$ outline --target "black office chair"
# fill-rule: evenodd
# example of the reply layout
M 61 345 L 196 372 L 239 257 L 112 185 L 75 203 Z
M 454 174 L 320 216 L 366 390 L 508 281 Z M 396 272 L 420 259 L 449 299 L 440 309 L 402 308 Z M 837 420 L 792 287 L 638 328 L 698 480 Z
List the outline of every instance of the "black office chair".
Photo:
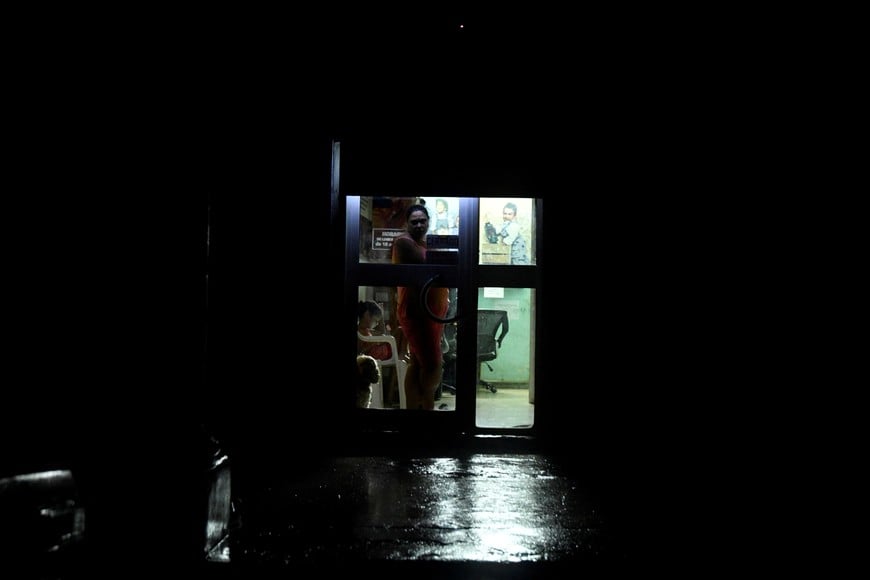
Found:
M 498 391 L 493 384 L 481 379 L 481 365 L 486 364 L 490 371 L 494 370 L 488 362 L 496 359 L 503 340 L 509 329 L 508 311 L 500 310 L 485 310 L 478 310 L 477 339 L 478 377 L 478 385 L 483 386 L 493 393 Z

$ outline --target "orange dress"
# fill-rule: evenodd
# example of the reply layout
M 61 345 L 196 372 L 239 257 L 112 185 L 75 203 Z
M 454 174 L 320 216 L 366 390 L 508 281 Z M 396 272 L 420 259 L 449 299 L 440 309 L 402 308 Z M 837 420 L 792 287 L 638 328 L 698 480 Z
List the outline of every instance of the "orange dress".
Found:
M 397 287 L 397 316 L 399 324 L 408 342 L 410 351 L 425 368 L 441 367 L 442 361 L 441 338 L 444 324 L 435 321 L 426 314 L 420 302 L 420 287 Z M 442 319 L 446 316 L 449 304 L 449 289 L 441 287 L 430 287 L 427 297 L 428 309 L 436 316 Z M 393 242 L 392 263 L 403 263 L 398 258 L 397 244 L 414 244 L 414 263 L 425 264 L 426 246 L 418 243 L 407 233 L 396 237 Z

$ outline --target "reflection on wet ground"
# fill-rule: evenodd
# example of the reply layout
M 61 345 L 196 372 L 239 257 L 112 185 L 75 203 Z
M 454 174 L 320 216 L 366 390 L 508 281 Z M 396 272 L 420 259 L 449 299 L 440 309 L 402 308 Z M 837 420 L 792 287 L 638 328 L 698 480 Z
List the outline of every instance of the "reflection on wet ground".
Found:
M 195 577 L 224 578 L 322 577 L 324 571 L 369 573 L 381 579 L 512 578 L 559 578 L 596 569 L 619 570 L 634 557 L 625 543 L 625 494 L 602 493 L 601 480 L 590 485 L 590 467 L 566 458 L 532 452 L 442 453 L 418 455 L 407 450 L 388 455 L 292 455 L 272 461 L 236 464 L 218 455 L 210 472 L 207 519 L 199 525 L 209 556 Z M 0 562 L 27 561 L 35 579 L 93 577 L 91 567 L 101 568 L 106 556 L 110 567 L 118 564 L 177 570 L 171 563 L 186 547 L 173 527 L 183 523 L 174 510 L 184 507 L 179 503 L 161 509 L 170 496 L 159 495 L 160 503 L 122 491 L 100 504 L 111 511 L 112 533 L 89 551 L 83 537 L 85 516 L 69 471 L 55 471 L 0 479 L 0 530 L 6 530 L 0 549 L 13 549 Z M 141 538 L 150 531 L 150 542 L 128 544 L 123 538 Z M 145 493 L 149 478 L 131 488 Z M 137 518 L 143 506 L 148 506 L 149 518 Z M 130 549 L 116 554 L 105 550 Z
M 554 458 L 535 454 L 505 455 L 475 454 L 464 457 L 350 457 L 312 458 L 294 474 L 284 474 L 247 491 L 237 490 L 235 501 L 237 523 L 218 553 L 232 564 L 283 566 L 347 563 L 434 562 L 512 564 L 601 562 L 620 558 L 619 549 L 608 541 L 607 518 L 576 476 L 564 470 Z
M 77 488 L 71 471 L 58 469 L 20 474 L 0 479 L 0 577 L 26 577 L 59 578 L 79 555 L 84 538 L 85 524 L 85 511 L 81 505 Z M 15 571 L 14 575 L 7 575 L 8 571 Z

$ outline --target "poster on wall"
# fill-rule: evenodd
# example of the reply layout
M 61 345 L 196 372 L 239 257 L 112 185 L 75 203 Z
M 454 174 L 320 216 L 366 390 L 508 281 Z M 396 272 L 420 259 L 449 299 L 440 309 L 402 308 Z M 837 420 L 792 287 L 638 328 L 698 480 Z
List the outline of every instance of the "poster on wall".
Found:
M 534 255 L 532 244 L 535 234 L 534 200 L 530 198 L 480 198 L 480 264 L 519 265 L 534 265 Z

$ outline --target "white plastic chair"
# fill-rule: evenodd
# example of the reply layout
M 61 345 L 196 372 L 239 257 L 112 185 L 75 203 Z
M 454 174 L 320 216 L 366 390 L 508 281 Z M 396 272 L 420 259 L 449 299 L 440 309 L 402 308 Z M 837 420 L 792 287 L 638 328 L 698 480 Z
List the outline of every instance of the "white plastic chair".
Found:
M 407 407 L 404 385 L 407 363 L 404 359 L 399 357 L 398 351 L 395 338 L 389 335 L 365 336 L 358 332 L 359 341 L 377 343 L 386 343 L 390 345 L 392 354 L 391 359 L 381 360 L 377 361 L 381 368 L 386 367 L 392 367 L 395 369 L 398 382 L 398 387 L 400 406 L 401 409 L 406 409 Z M 377 384 L 373 387 L 371 408 L 384 408 L 384 395 L 383 378 L 381 378 Z

